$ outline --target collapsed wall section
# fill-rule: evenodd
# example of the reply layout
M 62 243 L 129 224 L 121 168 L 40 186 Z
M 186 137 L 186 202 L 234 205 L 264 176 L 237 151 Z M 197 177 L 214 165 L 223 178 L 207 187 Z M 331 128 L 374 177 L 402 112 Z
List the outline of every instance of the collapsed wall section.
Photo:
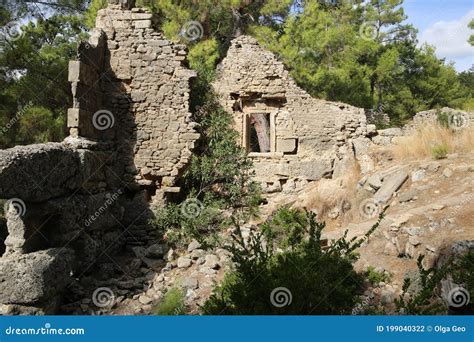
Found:
M 226 57 L 218 67 L 218 76 L 213 88 L 222 96 L 222 102 L 226 110 L 234 114 L 235 127 L 240 133 L 240 142 L 249 152 L 254 162 L 257 179 L 269 185 L 283 183 L 290 179 L 315 180 L 331 175 L 347 154 L 353 154 L 352 140 L 364 137 L 368 134 L 364 110 L 345 104 L 315 99 L 298 87 L 281 62 L 270 52 L 261 47 L 253 37 L 242 36 L 232 41 Z M 263 120 L 269 124 L 257 124 Z M 263 140 L 269 143 L 262 144 Z
M 6 304 L 8 312 L 54 313 L 60 303 L 64 289 L 102 262 L 110 262 L 110 256 L 130 246 L 149 246 L 154 237 L 143 236 L 141 229 L 153 215 L 150 207 L 154 200 L 159 204 L 167 192 L 177 192 L 176 180 L 188 162 L 195 142 L 199 137 L 194 128 L 188 106 L 191 80 L 196 74 L 186 68 L 186 46 L 170 42 L 152 28 L 153 16 L 142 9 L 133 7 L 133 0 L 109 0 L 109 7 L 98 12 L 96 28 L 92 33 L 90 40 L 79 44 L 77 60 L 69 63 L 69 80 L 72 86 L 73 104 L 68 111 L 69 136 L 63 142 L 18 147 L 0 152 L 0 198 L 8 200 L 5 206 L 8 233 L 0 257 L 0 315 Z
M 109 7 L 98 11 L 95 30 L 89 43 L 80 46 L 78 60 L 70 63 L 70 80 L 73 84 L 74 106 L 70 111 L 68 123 L 71 135 L 96 140 L 114 142 L 120 166 L 117 172 L 131 183 L 158 193 L 179 191 L 174 186 L 177 178 L 188 162 L 195 142 L 199 137 L 189 111 L 190 80 L 197 75 L 186 67 L 186 46 L 170 42 L 152 28 L 153 16 L 144 9 L 136 8 L 124 11 L 120 5 L 111 4 Z

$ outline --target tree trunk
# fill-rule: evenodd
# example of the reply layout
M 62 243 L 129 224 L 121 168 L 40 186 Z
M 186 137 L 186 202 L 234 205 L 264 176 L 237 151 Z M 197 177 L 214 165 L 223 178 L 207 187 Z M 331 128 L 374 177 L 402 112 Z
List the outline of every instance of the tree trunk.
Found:
M 243 26 L 242 17 L 239 9 L 232 9 L 233 23 L 233 35 L 232 33 L 233 38 L 236 38 L 242 35 L 243 35 Z
M 265 114 L 251 114 L 251 123 L 254 127 L 257 134 L 258 141 L 260 149 L 260 152 L 271 152 L 270 143 L 270 130 L 269 123 L 267 119 Z

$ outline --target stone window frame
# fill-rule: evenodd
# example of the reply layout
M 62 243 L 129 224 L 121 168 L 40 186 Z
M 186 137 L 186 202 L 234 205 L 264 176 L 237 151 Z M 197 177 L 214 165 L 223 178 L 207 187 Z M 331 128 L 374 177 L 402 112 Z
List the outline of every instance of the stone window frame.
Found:
M 276 116 L 278 111 L 273 110 L 273 111 L 262 109 L 247 109 L 243 114 L 243 122 L 242 139 L 243 147 L 247 150 L 250 157 L 255 157 L 262 156 L 266 157 L 270 155 L 282 155 L 282 153 L 276 152 Z M 270 121 L 269 123 L 270 127 L 270 152 L 250 152 L 250 116 L 253 114 L 264 114 L 269 115 Z

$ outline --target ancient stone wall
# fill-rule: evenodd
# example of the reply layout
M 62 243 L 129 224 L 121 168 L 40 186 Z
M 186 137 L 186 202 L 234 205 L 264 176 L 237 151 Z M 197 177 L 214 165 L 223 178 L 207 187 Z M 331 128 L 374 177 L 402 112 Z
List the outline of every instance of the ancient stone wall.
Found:
M 241 36 L 233 41 L 226 57 L 218 68 L 218 77 L 215 83 L 215 89 L 222 97 L 222 103 L 227 110 L 234 114 L 235 127 L 241 134 L 240 143 L 251 151 L 251 117 L 255 114 L 267 115 L 269 123 L 270 151 L 265 153 L 249 153 L 254 161 L 257 178 L 277 190 L 280 184 L 292 179 L 307 180 L 315 180 L 332 175 L 336 167 L 346 154 L 354 154 L 350 145 L 353 139 L 364 138 L 368 134 L 364 110 L 341 103 L 330 102 L 316 99 L 298 87 L 281 62 L 270 52 L 262 48 L 254 38 L 247 36 Z
M 451 127 L 455 129 L 458 128 L 464 128 L 471 125 L 474 125 L 474 113 L 466 112 L 447 107 L 439 109 L 435 109 L 419 112 L 413 117 L 413 121 L 409 124 L 407 128 L 413 128 L 420 127 L 427 124 L 433 124 L 444 120 Z
M 72 136 L 84 137 L 95 140 L 114 141 L 122 168 L 116 171 L 133 183 L 150 190 L 150 193 L 173 191 L 179 191 L 174 187 L 177 177 L 188 162 L 195 142 L 200 136 L 194 129 L 195 123 L 191 122 L 189 108 L 189 80 L 196 76 L 194 72 L 186 68 L 186 46 L 172 43 L 152 28 L 152 14 L 138 8 L 123 10 L 120 5 L 110 5 L 98 12 L 96 27 L 90 42 L 80 45 L 78 60 L 70 63 L 70 80 L 73 84 L 74 100 L 74 108 L 70 109 L 68 123 Z
M 0 258 L 0 303 L 15 307 L 16 312 L 53 313 L 59 303 L 64 288 L 75 278 L 81 278 L 103 259 L 110 261 L 110 256 L 128 246 L 144 245 L 152 238 L 142 228 L 153 215 L 150 206 L 162 201 L 166 193 L 180 191 L 174 186 L 177 178 L 188 163 L 194 143 L 200 136 L 195 132 L 188 106 L 191 79 L 196 74 L 186 68 L 186 46 L 172 43 L 152 28 L 152 15 L 144 10 L 133 7 L 133 1 L 112 0 L 109 7 L 98 12 L 96 27 L 89 41 L 79 43 L 77 60 L 69 64 L 69 80 L 72 86 L 73 104 L 68 113 L 68 126 L 71 134 L 64 142 L 15 147 L 0 152 L 0 198 L 7 199 L 5 210 L 8 232 L 5 242 L 5 251 Z

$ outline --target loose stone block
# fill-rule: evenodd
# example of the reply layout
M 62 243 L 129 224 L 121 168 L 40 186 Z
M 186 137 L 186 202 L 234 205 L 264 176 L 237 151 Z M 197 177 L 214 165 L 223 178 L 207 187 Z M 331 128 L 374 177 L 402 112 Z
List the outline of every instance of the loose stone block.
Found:
M 51 249 L 9 258 L 0 258 L 0 303 L 8 304 L 37 305 L 44 303 L 60 293 L 71 280 L 70 276 L 74 254 L 70 249 Z

